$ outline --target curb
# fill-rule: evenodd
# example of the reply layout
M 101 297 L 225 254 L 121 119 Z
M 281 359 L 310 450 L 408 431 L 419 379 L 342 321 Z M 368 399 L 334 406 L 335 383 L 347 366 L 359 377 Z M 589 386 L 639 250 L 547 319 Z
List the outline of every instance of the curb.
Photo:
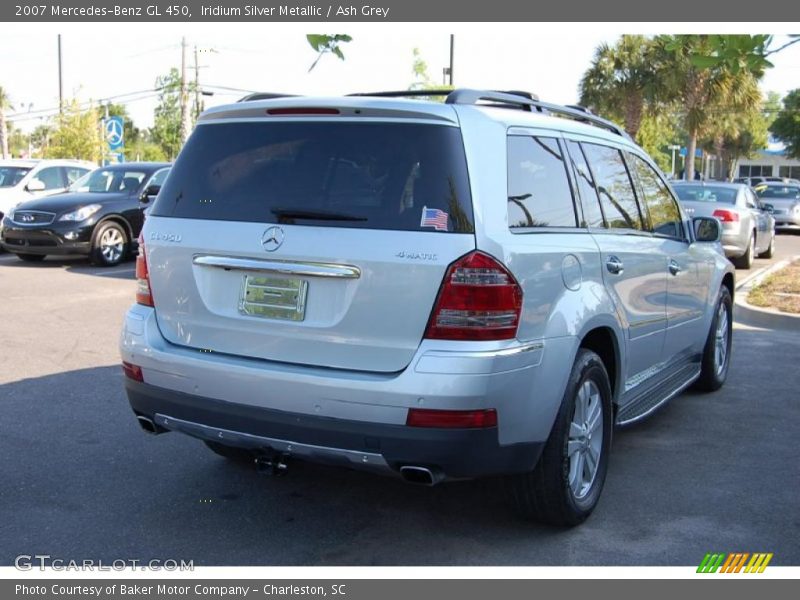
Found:
M 794 315 L 771 309 L 757 307 L 749 304 L 746 299 L 751 289 L 761 283 L 765 278 L 796 260 L 800 260 L 800 254 L 783 260 L 775 264 L 761 269 L 750 275 L 736 285 L 736 295 L 734 303 L 736 307 L 734 320 L 745 325 L 766 329 L 793 331 L 800 331 L 800 315 Z

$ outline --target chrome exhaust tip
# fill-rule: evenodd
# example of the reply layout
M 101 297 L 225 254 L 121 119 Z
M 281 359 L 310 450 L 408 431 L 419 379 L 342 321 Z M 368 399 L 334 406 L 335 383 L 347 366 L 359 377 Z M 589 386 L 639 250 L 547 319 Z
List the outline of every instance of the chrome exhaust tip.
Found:
M 427 467 L 415 466 L 407 466 L 400 467 L 400 475 L 406 482 L 419 485 L 432 486 L 440 482 L 444 479 L 444 475 L 438 471 L 433 471 Z
M 143 416 L 136 416 L 137 420 L 142 430 L 150 434 L 155 435 L 161 432 L 160 428 L 150 418 Z

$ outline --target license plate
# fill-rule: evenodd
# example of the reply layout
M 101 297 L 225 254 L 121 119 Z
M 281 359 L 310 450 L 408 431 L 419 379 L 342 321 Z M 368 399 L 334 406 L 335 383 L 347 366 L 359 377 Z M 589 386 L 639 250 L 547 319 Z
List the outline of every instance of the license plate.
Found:
M 239 306 L 239 311 L 243 314 L 265 318 L 295 321 L 302 321 L 304 317 L 308 284 L 306 280 L 246 275 L 244 279 Z

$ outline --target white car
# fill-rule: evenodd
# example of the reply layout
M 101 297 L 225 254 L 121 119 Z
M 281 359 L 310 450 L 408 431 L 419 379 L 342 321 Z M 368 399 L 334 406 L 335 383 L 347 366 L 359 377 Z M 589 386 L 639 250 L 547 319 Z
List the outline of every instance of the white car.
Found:
M 46 159 L 40 160 L 12 159 L 10 160 L 0 160 L 0 218 L 19 203 L 38 197 L 51 195 L 65 191 L 69 185 L 97 166 L 87 161 Z

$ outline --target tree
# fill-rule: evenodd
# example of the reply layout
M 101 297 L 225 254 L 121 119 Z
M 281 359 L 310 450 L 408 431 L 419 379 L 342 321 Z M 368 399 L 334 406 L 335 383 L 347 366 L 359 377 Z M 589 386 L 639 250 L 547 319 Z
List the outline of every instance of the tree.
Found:
M 414 76 L 414 80 L 409 86 L 409 90 L 452 90 L 453 86 L 444 84 L 438 85 L 430 76 L 428 70 L 428 65 L 422 56 L 419 48 L 413 48 L 413 55 L 412 72 Z M 440 96 L 431 96 L 426 99 L 433 101 L 437 101 L 444 102 L 446 95 Z
M 647 108 L 642 118 L 636 138 L 637 143 L 648 153 L 665 173 L 672 173 L 673 151 L 668 147 L 682 136 L 674 111 L 658 105 Z
M 8 145 L 9 139 L 8 127 L 5 115 L 5 111 L 12 108 L 9 97 L 2 86 L 0 86 L 0 153 L 3 159 L 9 158 L 9 149 Z
M 327 35 L 321 34 L 308 34 L 306 38 L 311 47 L 319 54 L 311 65 L 308 72 L 313 70 L 324 54 L 330 53 L 336 55 L 341 61 L 346 59 L 339 45 L 352 41 L 352 37 L 348 35 L 344 34 Z
M 788 94 L 783 100 L 783 107 L 775 119 L 770 128 L 771 132 L 786 145 L 788 155 L 794 158 L 800 158 L 800 89 L 795 89 Z
M 633 138 L 637 136 L 648 102 L 655 101 L 658 94 L 659 80 L 654 42 L 650 39 L 639 35 L 623 35 L 613 47 L 604 43 L 597 48 L 590 67 L 584 74 L 579 85 L 580 93 L 580 103 L 598 113 L 623 122 L 626 130 Z
M 777 47 L 773 47 L 774 37 L 770 35 L 741 35 L 728 34 L 724 35 L 709 35 L 709 44 L 694 54 L 693 59 L 696 65 L 704 68 L 717 67 L 724 67 L 734 73 L 743 70 L 757 73 L 773 66 L 767 57 L 778 52 L 800 41 L 800 35 L 788 35 L 789 41 Z
M 166 157 L 171 160 L 175 158 L 180 150 L 182 144 L 181 137 L 181 117 L 180 102 L 181 84 L 180 74 L 177 68 L 172 68 L 167 75 L 158 77 L 156 81 L 156 89 L 160 91 L 158 103 L 154 112 L 154 125 L 151 131 L 152 141 L 160 147 Z
M 75 98 L 64 104 L 63 114 L 57 117 L 55 130 L 51 133 L 49 145 L 44 153 L 45 158 L 70 158 L 87 160 L 97 162 L 101 159 L 101 153 L 102 139 L 99 125 L 100 121 L 98 111 L 93 107 L 83 110 Z
M 685 174 L 687 179 L 693 179 L 695 170 L 694 158 L 699 138 L 707 134 L 722 105 L 727 110 L 748 111 L 760 103 L 761 97 L 755 82 L 764 71 L 741 69 L 735 72 L 724 62 L 698 64 L 697 57 L 707 55 L 711 52 L 710 35 L 677 35 L 673 36 L 661 36 L 657 39 L 659 51 L 663 52 L 665 67 L 659 71 L 669 95 L 681 108 L 682 125 L 687 133 L 687 157 Z

